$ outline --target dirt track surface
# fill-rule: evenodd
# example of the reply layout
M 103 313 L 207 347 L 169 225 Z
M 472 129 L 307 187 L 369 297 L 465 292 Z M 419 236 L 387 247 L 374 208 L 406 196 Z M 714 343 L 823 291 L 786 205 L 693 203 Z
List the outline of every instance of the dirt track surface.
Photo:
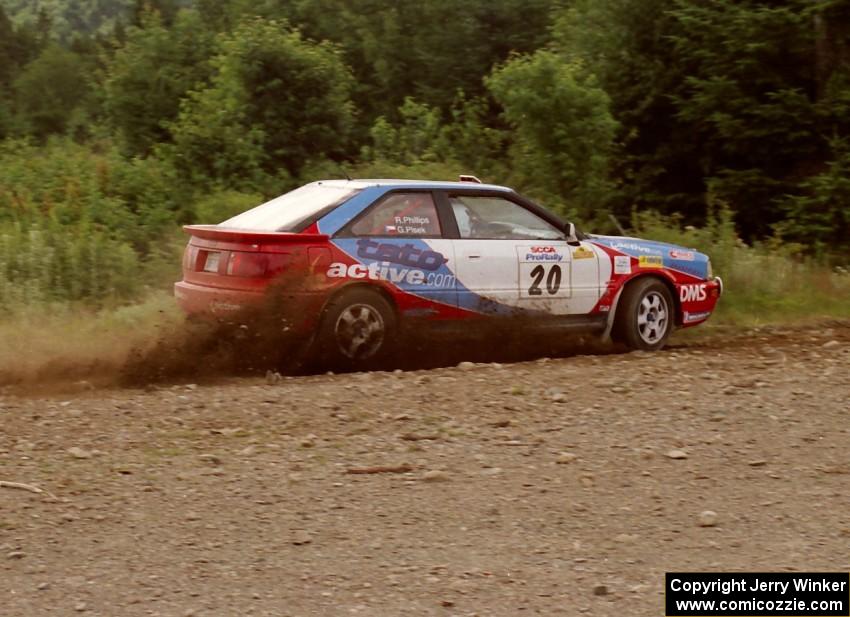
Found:
M 408 372 L 290 377 L 271 384 L 262 379 L 124 390 L 103 390 L 47 397 L 0 395 L 0 481 L 32 484 L 51 494 L 0 486 L 0 612 L 4 615 L 527 615 L 662 615 L 664 571 L 850 570 L 850 448 L 850 327 L 839 324 L 827 329 L 763 331 L 713 342 L 694 342 L 659 353 L 582 356 L 505 365 L 473 365 Z M 700 526 L 700 514 L 709 509 L 717 514 L 714 526 Z

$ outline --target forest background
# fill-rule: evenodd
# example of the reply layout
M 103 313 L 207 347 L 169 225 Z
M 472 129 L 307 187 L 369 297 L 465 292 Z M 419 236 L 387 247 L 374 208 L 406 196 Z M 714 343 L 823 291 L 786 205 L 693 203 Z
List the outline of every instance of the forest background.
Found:
M 33 336 L 33 322 L 46 333 L 58 330 L 105 331 L 176 319 L 169 290 L 179 273 L 182 223 L 214 223 L 308 181 L 342 176 L 454 179 L 462 172 L 514 187 L 592 232 L 627 232 L 694 246 L 709 253 L 728 287 L 716 321 L 737 324 L 848 315 L 850 231 L 850 2 L 836 0 L 141 0 L 0 0 L 0 307 L 4 312 L 0 337 Z

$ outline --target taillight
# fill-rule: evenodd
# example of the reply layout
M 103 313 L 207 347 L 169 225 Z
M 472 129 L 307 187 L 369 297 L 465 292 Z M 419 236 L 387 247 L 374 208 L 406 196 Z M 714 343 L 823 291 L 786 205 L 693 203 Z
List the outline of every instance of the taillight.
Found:
M 291 255 L 284 253 L 264 253 L 232 252 L 227 265 L 227 275 L 248 278 L 271 278 L 282 273 L 291 260 Z
M 183 262 L 183 266 L 184 270 L 194 270 L 196 266 L 198 254 L 198 247 L 188 244 L 184 252 Z

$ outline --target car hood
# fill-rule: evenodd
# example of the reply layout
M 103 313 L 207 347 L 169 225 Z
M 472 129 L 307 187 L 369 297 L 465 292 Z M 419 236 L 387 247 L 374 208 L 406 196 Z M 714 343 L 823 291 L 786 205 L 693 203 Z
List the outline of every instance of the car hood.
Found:
M 609 247 L 627 255 L 639 258 L 641 256 L 658 256 L 662 258 L 664 267 L 680 271 L 700 278 L 707 279 L 709 270 L 709 257 L 705 254 L 690 248 L 668 243 L 659 242 L 624 236 L 609 236 L 588 234 L 588 241 Z

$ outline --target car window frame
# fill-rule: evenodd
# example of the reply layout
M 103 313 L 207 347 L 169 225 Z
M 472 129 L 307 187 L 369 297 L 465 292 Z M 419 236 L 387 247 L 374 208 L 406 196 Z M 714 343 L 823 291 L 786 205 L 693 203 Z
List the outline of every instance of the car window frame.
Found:
M 524 209 L 553 226 L 563 234 L 563 240 L 567 239 L 565 229 L 566 222 L 561 219 L 557 215 L 515 192 L 498 191 L 483 189 L 473 189 L 460 188 L 456 189 L 435 191 L 439 200 L 438 205 L 451 220 L 452 239 L 461 240 L 481 240 L 485 241 L 498 240 L 505 240 L 518 242 L 524 240 L 517 238 L 465 238 L 460 235 L 459 226 L 451 204 L 451 197 L 456 195 L 460 196 L 498 198 L 508 201 Z
M 400 187 L 389 190 L 347 222 L 333 237 L 338 238 L 368 238 L 372 237 L 410 239 L 448 239 L 446 213 L 440 205 L 435 191 L 428 189 L 413 189 Z M 416 234 L 386 234 L 358 235 L 353 232 L 353 227 L 362 219 L 369 215 L 373 211 L 396 194 L 425 194 L 430 195 L 435 208 L 441 232 L 440 235 Z M 452 218 L 452 223 L 456 230 L 456 225 Z

